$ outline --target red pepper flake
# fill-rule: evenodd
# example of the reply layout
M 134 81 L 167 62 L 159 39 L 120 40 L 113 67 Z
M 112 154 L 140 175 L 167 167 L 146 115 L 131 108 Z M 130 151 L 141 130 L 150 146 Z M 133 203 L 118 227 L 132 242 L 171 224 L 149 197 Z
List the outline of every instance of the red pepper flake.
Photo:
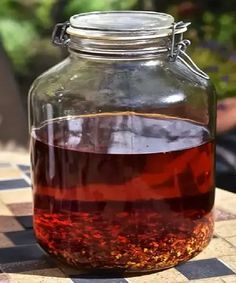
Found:
M 135 214 L 130 213 L 127 218 L 127 213 L 119 213 L 115 218 L 115 223 L 107 221 L 103 214 L 84 213 L 82 218 L 80 212 L 71 213 L 70 217 L 65 220 L 66 216 L 61 213 L 50 214 L 46 214 L 36 209 L 34 219 L 36 236 L 40 244 L 51 254 L 63 260 L 67 263 L 77 268 L 93 269 L 116 268 L 120 268 L 130 271 L 143 271 L 158 270 L 170 267 L 187 260 L 200 252 L 210 241 L 213 231 L 213 218 L 212 213 L 206 213 L 202 212 L 201 217 L 196 217 L 191 210 L 191 218 L 183 218 L 173 215 L 166 219 L 160 220 L 159 214 L 154 215 L 153 211 L 149 212 L 143 210 Z M 147 222 L 146 219 L 152 219 L 151 223 Z M 140 227 L 144 229 L 137 229 Z

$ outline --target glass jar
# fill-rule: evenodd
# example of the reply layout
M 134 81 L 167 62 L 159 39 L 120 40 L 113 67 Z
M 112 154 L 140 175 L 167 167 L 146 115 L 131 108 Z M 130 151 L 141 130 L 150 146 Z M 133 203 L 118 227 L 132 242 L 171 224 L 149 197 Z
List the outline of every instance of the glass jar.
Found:
M 183 39 L 183 34 L 187 29 L 188 24 L 174 22 L 173 16 L 152 12 L 99 12 L 76 15 L 71 18 L 69 23 L 56 25 L 53 38 L 55 44 L 67 46 L 70 56 L 36 79 L 31 88 L 29 98 L 32 172 L 34 203 L 34 226 L 36 237 L 39 243 L 48 253 L 70 265 L 82 269 L 105 270 L 124 270 L 130 272 L 161 270 L 188 260 L 200 252 L 210 241 L 213 231 L 214 179 L 215 95 L 214 90 L 208 76 L 199 69 L 185 53 L 189 41 Z

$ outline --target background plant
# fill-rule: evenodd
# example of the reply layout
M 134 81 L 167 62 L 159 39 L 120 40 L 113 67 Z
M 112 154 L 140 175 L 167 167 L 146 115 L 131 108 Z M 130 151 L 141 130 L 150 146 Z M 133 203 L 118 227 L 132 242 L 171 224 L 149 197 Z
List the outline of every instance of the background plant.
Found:
M 20 83 L 22 93 L 26 93 L 29 86 L 34 78 L 43 71 L 58 62 L 65 55 L 58 48 L 54 48 L 50 42 L 51 32 L 55 23 L 65 21 L 73 14 L 83 12 L 98 10 L 152 9 L 158 11 L 165 11 L 174 15 L 177 20 L 179 19 L 192 22 L 192 27 L 187 36 L 195 43 L 189 50 L 196 63 L 210 75 L 216 86 L 219 97 L 236 96 L 236 54 L 235 50 L 236 40 L 236 0 L 225 1 L 219 0 L 180 1 L 174 0 L 167 1 L 161 0 L 68 0 L 1 0 L 0 15 L 0 41 L 3 45 L 12 63 L 16 76 Z

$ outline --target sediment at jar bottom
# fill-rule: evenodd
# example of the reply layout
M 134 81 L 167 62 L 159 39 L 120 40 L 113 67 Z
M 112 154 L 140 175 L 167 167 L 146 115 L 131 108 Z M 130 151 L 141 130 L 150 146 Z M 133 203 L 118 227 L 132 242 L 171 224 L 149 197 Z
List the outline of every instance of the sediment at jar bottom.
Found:
M 213 219 L 212 212 L 208 212 L 197 210 L 186 210 L 183 215 L 177 212 L 167 213 L 161 213 L 159 209 L 153 209 L 153 207 L 158 207 L 164 203 L 145 203 L 145 207 L 150 206 L 150 209 L 137 209 L 132 211 L 123 209 L 114 211 L 108 210 L 106 214 L 98 210 L 91 212 L 57 213 L 48 213 L 35 209 L 34 221 L 36 236 L 40 244 L 49 254 L 53 255 L 62 260 L 66 263 L 80 269 L 108 269 L 119 268 L 128 271 L 140 271 L 159 270 L 167 268 L 188 260 L 200 252 L 209 242 L 213 233 Z M 201 201 L 200 197 L 194 201 Z M 113 202 L 111 206 L 116 207 Z M 206 194 L 205 198 L 210 197 Z M 191 201 L 191 198 L 185 201 Z M 122 207 L 121 203 L 118 207 Z

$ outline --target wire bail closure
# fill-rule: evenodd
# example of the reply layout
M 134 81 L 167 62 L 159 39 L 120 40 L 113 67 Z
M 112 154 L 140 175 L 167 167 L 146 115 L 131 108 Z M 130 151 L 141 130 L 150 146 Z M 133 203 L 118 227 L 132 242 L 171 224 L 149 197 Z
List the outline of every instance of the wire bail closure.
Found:
M 180 36 L 180 40 L 176 45 L 176 34 L 178 29 L 183 29 L 183 28 L 187 29 L 187 27 L 191 24 L 190 22 L 184 23 L 182 20 L 181 22 L 175 23 L 173 24 L 172 28 L 171 43 L 170 54 L 169 56 L 171 61 L 175 61 L 178 56 L 180 52 L 180 50 L 186 51 L 187 47 L 192 43 L 189 40 L 183 39 L 183 34 L 182 32 Z
M 177 59 L 179 60 L 194 73 L 199 76 L 203 78 L 208 80 L 210 79 L 208 75 L 201 70 L 193 61 L 190 56 L 187 55 L 186 50 L 189 45 L 191 45 L 191 41 L 187 39 L 183 39 L 183 34 L 182 32 L 180 36 L 180 40 L 177 44 L 176 41 L 176 30 L 179 29 L 186 28 L 191 24 L 190 22 L 184 23 L 183 21 L 176 23 L 173 24 L 171 40 L 171 45 L 170 49 L 169 60 L 174 63 Z
M 209 76 L 205 73 L 198 67 L 197 66 L 187 54 L 186 51 L 187 47 L 191 44 L 190 40 L 186 39 L 183 39 L 183 32 L 181 33 L 176 31 L 183 29 L 186 31 L 187 27 L 192 23 L 189 22 L 185 23 L 182 21 L 180 22 L 174 23 L 172 27 L 171 40 L 171 45 L 169 49 L 168 48 L 169 53 L 168 57 L 169 57 L 170 62 L 174 62 L 178 59 L 179 60 L 190 70 L 197 75 L 205 79 L 209 80 Z M 70 26 L 70 21 L 65 21 L 67 22 L 57 24 L 54 29 L 53 31 L 52 38 L 52 43 L 56 45 L 65 47 L 68 46 L 69 42 L 70 42 L 70 38 L 66 31 L 69 26 Z M 179 40 L 176 44 L 176 34 L 180 34 L 180 42 Z
M 67 46 L 70 40 L 69 36 L 66 32 L 67 29 L 70 25 L 69 21 L 67 21 L 63 23 L 58 23 L 54 28 L 52 35 L 52 43 L 58 46 Z

